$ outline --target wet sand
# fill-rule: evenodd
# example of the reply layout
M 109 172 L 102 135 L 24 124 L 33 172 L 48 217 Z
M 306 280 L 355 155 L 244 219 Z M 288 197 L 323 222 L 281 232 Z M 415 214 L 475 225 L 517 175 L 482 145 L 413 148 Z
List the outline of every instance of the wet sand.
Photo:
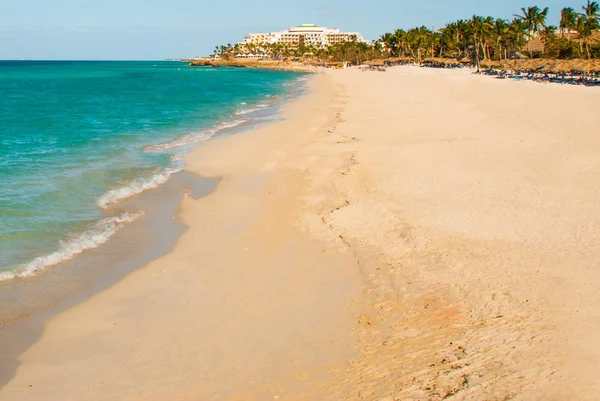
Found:
M 72 260 L 44 270 L 34 277 L 13 279 L 0 282 L 0 387 L 10 381 L 19 365 L 19 356 L 37 340 L 43 331 L 45 321 L 57 314 L 108 288 L 132 271 L 169 252 L 173 247 L 178 237 L 185 231 L 185 226 L 178 220 L 178 207 L 185 193 L 196 199 L 206 195 L 216 187 L 218 180 L 201 178 L 191 173 L 184 171 L 175 174 L 167 184 L 120 203 L 118 208 L 106 210 L 106 215 L 119 215 L 126 211 L 144 214 L 138 220 L 122 228 L 102 246 L 85 252 Z
M 48 320 L 40 338 L 22 354 L 16 375 L 0 392 L 1 400 L 220 400 L 325 399 L 406 400 L 532 400 L 597 399 L 600 373 L 600 209 L 600 139 L 598 135 L 600 90 L 497 80 L 459 72 L 402 67 L 382 72 L 330 71 L 312 78 L 308 94 L 284 107 L 285 120 L 260 129 L 211 141 L 197 147 L 187 158 L 189 172 L 222 179 L 214 193 L 199 199 L 185 198 L 178 213 L 188 228 L 168 254 L 135 271 L 106 290 Z

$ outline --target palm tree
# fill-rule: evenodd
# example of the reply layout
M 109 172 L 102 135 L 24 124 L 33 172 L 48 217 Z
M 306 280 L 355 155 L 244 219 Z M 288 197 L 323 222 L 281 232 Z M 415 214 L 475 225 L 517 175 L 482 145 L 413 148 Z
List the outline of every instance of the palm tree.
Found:
M 472 41 L 470 37 L 472 33 L 471 32 L 471 25 L 470 21 L 460 20 L 457 23 L 457 36 L 458 44 L 462 49 L 464 54 L 467 54 Z
M 577 14 L 572 7 L 568 7 L 561 10 L 561 17 L 559 27 L 561 31 L 561 37 L 564 37 L 565 30 L 570 30 L 574 29 L 576 22 L 577 18 Z
M 474 48 L 475 61 L 477 69 L 479 72 L 481 56 L 480 55 L 480 47 L 483 52 L 484 57 L 488 56 L 487 55 L 487 40 L 490 35 L 492 31 L 492 27 L 491 22 L 489 18 L 484 18 L 480 16 L 473 16 L 470 22 L 470 33 L 472 37 Z
M 406 31 L 398 29 L 392 33 L 386 33 L 380 37 L 379 42 L 383 43 L 386 50 L 393 56 L 399 56 L 404 52 L 405 40 Z
M 595 20 L 597 23 L 600 19 L 600 6 L 597 1 L 592 1 L 588 0 L 586 5 L 581 8 L 583 9 L 585 14 L 589 20 Z
M 407 50 L 406 37 L 406 31 L 405 31 L 401 29 L 398 29 L 394 31 L 393 35 L 393 39 L 396 51 L 396 55 L 401 56 L 406 55 Z
M 574 29 L 578 32 L 579 38 L 580 50 L 580 54 L 583 58 L 583 46 L 585 43 L 587 58 L 591 60 L 591 56 L 589 48 L 589 43 L 593 36 L 595 32 L 600 29 L 600 24 L 598 23 L 598 19 L 589 17 L 585 14 L 580 14 L 577 19 L 575 25 Z
M 544 27 L 549 9 L 546 7 L 543 9 L 541 9 L 537 6 L 531 6 L 533 7 L 521 8 L 522 15 L 514 15 L 521 19 L 525 22 L 529 32 L 530 39 L 534 38 L 539 30 Z M 533 52 L 530 45 L 530 56 L 532 56 Z M 528 43 L 531 45 L 531 41 Z
M 510 47 L 510 52 L 511 54 L 521 49 L 526 42 L 525 38 L 527 34 L 527 28 L 526 24 L 523 20 L 519 18 L 515 18 L 509 25 L 505 46 Z
M 458 58 L 460 55 L 459 41 L 457 40 L 458 34 L 458 28 L 457 23 L 448 23 L 444 28 L 440 29 L 439 52 L 439 56 L 442 57 L 445 49 L 450 52 Z M 454 52 L 458 52 L 457 56 Z
M 489 42 L 494 42 L 494 31 L 495 19 L 489 16 L 483 19 L 483 35 L 481 38 L 482 50 L 485 59 L 491 59 L 490 48 Z
M 421 65 L 423 59 L 423 55 L 428 53 L 433 41 L 433 34 L 426 26 L 422 26 L 418 28 L 414 28 L 407 32 L 407 41 L 413 52 L 413 56 L 416 56 L 418 64 Z
M 395 43 L 393 35 L 390 33 L 384 33 L 386 34 L 382 35 L 378 41 L 379 42 L 383 44 L 385 50 L 389 51 L 392 55 L 394 53 L 395 49 Z
M 550 25 L 548 25 L 544 27 L 544 29 L 540 32 L 540 36 L 545 49 L 547 49 L 555 42 L 556 38 L 556 33 L 558 29 L 556 26 Z
M 580 57 L 583 57 L 583 44 L 586 40 L 590 33 L 588 30 L 589 26 L 588 21 L 586 15 L 580 14 L 576 19 L 574 28 L 577 32 L 579 37 L 578 42 L 579 40 L 580 52 Z
M 371 50 L 370 48 L 371 52 L 370 58 L 382 58 L 385 52 L 385 45 L 381 40 L 377 40 L 372 43 Z M 386 53 L 387 56 L 389 56 L 389 53 Z
M 503 52 L 502 43 L 509 31 L 509 26 L 506 20 L 500 18 L 495 20 L 494 25 L 494 34 L 496 38 L 496 45 L 500 61 L 503 57 Z M 505 56 L 504 58 L 506 58 L 506 54 Z

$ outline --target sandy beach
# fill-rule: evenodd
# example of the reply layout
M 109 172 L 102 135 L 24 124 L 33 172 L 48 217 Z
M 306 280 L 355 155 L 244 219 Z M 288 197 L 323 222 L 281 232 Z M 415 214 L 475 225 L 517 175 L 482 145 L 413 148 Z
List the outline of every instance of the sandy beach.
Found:
M 284 106 L 282 121 L 259 129 L 207 141 L 187 156 L 187 170 L 200 176 L 220 179 L 216 190 L 204 198 L 185 197 L 176 216 L 188 227 L 171 252 L 131 273 L 111 287 L 47 320 L 42 335 L 20 356 L 18 366 L 0 392 L 0 400 L 387 400 L 597 400 L 600 393 L 600 196 L 600 91 L 590 88 L 498 80 L 471 74 L 470 70 L 442 70 L 400 67 L 383 72 L 362 72 L 356 69 L 329 71 L 311 76 L 308 93 Z M 0 342 L 23 335 L 10 325 L 0 336 Z

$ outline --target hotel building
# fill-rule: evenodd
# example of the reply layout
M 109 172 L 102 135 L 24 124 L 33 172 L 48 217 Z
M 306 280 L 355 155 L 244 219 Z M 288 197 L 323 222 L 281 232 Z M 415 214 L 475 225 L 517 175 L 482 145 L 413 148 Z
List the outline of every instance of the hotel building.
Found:
M 310 24 L 305 24 L 281 31 L 268 33 L 252 33 L 246 36 L 240 45 L 245 45 L 250 44 L 259 45 L 267 43 L 278 43 L 292 47 L 305 46 L 326 47 L 337 44 L 342 42 L 355 40 L 361 42 L 367 42 L 360 34 L 355 32 L 347 33 L 342 32 L 337 28 L 331 29 Z

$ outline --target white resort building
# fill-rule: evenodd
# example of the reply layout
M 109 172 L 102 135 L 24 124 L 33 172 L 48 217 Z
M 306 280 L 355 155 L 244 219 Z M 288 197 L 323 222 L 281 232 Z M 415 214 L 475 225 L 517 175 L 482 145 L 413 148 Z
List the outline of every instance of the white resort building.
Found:
M 326 47 L 342 42 L 355 40 L 361 42 L 367 42 L 359 33 L 355 32 L 344 33 L 337 28 L 329 28 L 321 27 L 311 24 L 303 24 L 283 31 L 267 33 L 252 33 L 246 36 L 240 45 L 246 45 L 250 44 L 259 45 L 267 43 L 278 43 L 292 47 L 303 45 L 305 46 Z

